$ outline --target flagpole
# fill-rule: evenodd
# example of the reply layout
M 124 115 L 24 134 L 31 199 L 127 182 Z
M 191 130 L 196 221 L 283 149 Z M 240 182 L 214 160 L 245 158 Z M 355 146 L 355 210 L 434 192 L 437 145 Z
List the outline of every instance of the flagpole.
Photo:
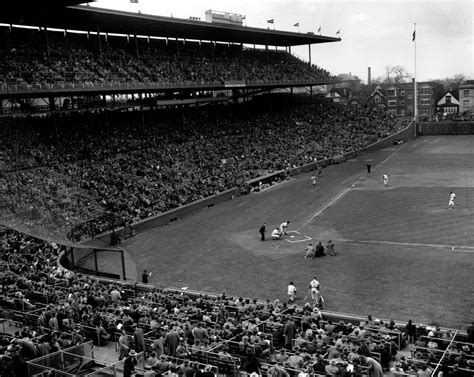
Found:
M 417 97 L 417 80 L 416 76 L 417 72 L 416 55 L 416 23 L 414 23 L 414 32 L 413 36 L 414 40 L 414 73 L 415 71 L 414 78 L 414 120 L 417 121 L 418 119 Z

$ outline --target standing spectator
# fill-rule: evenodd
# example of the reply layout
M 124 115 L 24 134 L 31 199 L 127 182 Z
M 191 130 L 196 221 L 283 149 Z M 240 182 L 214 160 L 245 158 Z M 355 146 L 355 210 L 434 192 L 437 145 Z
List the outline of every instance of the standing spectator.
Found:
M 159 358 L 163 353 L 164 351 L 164 338 L 163 333 L 161 330 L 157 330 L 156 337 L 156 338 L 153 342 L 153 348 L 157 357 Z
M 123 360 L 122 359 L 127 357 L 130 350 L 130 346 L 128 337 L 124 329 L 122 329 L 121 334 L 118 341 L 119 345 L 119 360 Z
M 410 319 L 406 325 L 405 328 L 408 339 L 408 342 L 413 343 L 416 341 L 416 327 L 412 320 Z
M 144 334 L 143 329 L 139 326 L 137 326 L 134 332 L 133 338 L 134 337 L 135 350 L 139 351 L 137 352 L 139 353 L 145 351 L 145 347 Z
M 117 287 L 114 287 L 110 293 L 110 297 L 113 304 L 118 305 L 119 305 L 121 298 L 121 294 Z
M 295 323 L 292 321 L 291 316 L 288 315 L 286 318 L 286 322 L 283 329 L 284 339 L 285 344 L 284 344 L 286 349 L 291 350 L 292 350 L 293 346 L 293 340 L 296 336 L 297 329 Z
M 135 367 L 137 364 L 137 354 L 135 350 L 131 350 L 129 354 L 124 363 L 124 369 L 123 376 L 126 377 L 132 377 L 132 373 L 133 375 L 135 371 Z
M 148 284 L 149 280 L 150 276 L 151 278 L 152 272 L 149 272 L 145 269 L 142 274 L 142 281 L 144 284 Z
M 166 333 L 164 341 L 164 344 L 166 348 L 166 352 L 168 356 L 176 356 L 176 350 L 179 343 L 180 337 L 178 332 L 173 328 Z

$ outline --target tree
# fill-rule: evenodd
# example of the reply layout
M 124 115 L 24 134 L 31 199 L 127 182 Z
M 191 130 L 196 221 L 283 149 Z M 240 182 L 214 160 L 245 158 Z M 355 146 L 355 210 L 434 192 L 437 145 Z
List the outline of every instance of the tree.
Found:
M 372 82 L 383 84 L 396 84 L 410 81 L 412 77 L 410 73 L 406 69 L 404 66 L 398 65 L 393 66 L 386 66 L 384 75 L 376 79 Z
M 443 85 L 444 89 L 445 92 L 450 91 L 457 94 L 460 85 L 464 84 L 466 80 L 466 76 L 463 74 L 457 74 L 453 76 L 455 77 L 450 78 L 448 77 L 444 79 L 432 80 L 438 83 Z

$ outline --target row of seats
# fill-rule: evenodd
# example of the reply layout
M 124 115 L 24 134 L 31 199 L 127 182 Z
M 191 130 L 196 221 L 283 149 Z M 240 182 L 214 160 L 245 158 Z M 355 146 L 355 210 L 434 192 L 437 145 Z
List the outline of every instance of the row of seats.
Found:
M 125 38 L 111 37 L 97 45 L 97 38 L 89 38 L 83 34 L 68 34 L 48 32 L 47 42 L 43 31 L 2 28 L 0 51 L 0 83 L 40 85 L 67 83 L 99 84 L 108 83 L 124 83 L 128 82 L 170 84 L 184 82 L 201 83 L 233 81 L 262 82 L 285 81 L 314 81 L 332 78 L 329 72 L 316 66 L 311 66 L 283 51 L 268 50 L 262 51 L 244 48 L 234 45 L 214 45 L 188 42 L 184 44 L 168 43 L 152 39 L 147 42 L 134 43 Z
M 425 376 L 427 370 L 433 370 L 442 356 L 443 346 L 449 343 L 449 353 L 443 360 L 442 370 L 448 375 L 458 376 L 473 375 L 474 349 L 471 338 L 453 340 L 454 332 L 434 327 L 427 328 L 415 325 L 415 333 L 395 323 L 374 320 L 370 315 L 364 323 L 333 321 L 316 308 L 291 306 L 277 301 L 237 298 L 224 295 L 212 296 L 176 291 L 159 290 L 126 282 L 122 283 L 101 281 L 65 270 L 57 266 L 56 260 L 63 247 L 5 228 L 1 228 L 2 263 L 7 265 L 0 280 L 2 314 L 21 327 L 12 340 L 8 335 L 3 342 L 5 355 L 11 360 L 23 361 L 82 343 L 90 338 L 97 346 L 103 347 L 112 342 L 116 343 L 116 349 L 124 358 L 133 349 L 142 354 L 143 368 L 162 373 L 176 369 L 186 361 L 213 365 L 220 373 L 235 374 L 239 369 L 246 372 L 273 375 L 282 370 L 292 376 L 307 374 L 340 375 L 342 370 L 348 375 L 371 375 L 373 368 L 388 372 L 392 368 L 401 368 L 397 374 Z M 409 333 L 418 339 L 412 339 L 413 358 L 401 358 L 398 353 L 408 340 Z M 15 301 L 28 303 L 11 309 Z M 30 250 L 28 260 L 22 251 Z M 438 341 L 439 347 L 429 344 Z M 11 363 L 21 369 L 22 364 Z

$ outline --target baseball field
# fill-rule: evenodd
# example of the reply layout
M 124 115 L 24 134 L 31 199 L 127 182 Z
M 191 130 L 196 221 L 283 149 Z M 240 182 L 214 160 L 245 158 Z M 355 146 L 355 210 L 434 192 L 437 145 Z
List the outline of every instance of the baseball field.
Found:
M 445 326 L 460 328 L 469 325 L 474 315 L 474 136 L 429 136 L 357 157 L 344 163 L 324 168 L 316 186 L 311 185 L 310 173 L 300 175 L 276 186 L 217 205 L 163 227 L 138 235 L 125 241 L 121 244 L 135 265 L 138 277 L 144 268 L 153 272 L 150 282 L 158 287 L 176 287 L 215 293 L 225 290 L 228 295 L 262 299 L 287 299 L 286 288 L 292 280 L 298 289 L 297 303 L 303 304 L 309 282 L 315 275 L 320 282 L 326 310 L 405 321 L 409 319 L 426 324 L 435 322 Z M 321 242 L 325 247 L 329 239 L 335 244 L 336 256 L 305 260 L 304 250 L 308 244 Z M 280 241 L 272 241 L 270 235 L 273 228 L 286 220 L 290 220 L 287 235 Z M 257 231 L 263 222 L 267 222 L 267 241 L 261 242 Z M 455 208 L 447 209 L 450 191 L 456 192 Z M 389 184 L 385 187 L 381 176 L 389 173 Z M 368 160 L 372 167 L 370 175 L 366 167 Z

